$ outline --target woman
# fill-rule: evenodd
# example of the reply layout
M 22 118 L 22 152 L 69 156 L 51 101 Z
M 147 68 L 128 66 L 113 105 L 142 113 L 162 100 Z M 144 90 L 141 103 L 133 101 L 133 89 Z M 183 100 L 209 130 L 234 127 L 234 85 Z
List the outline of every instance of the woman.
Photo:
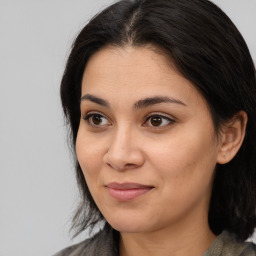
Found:
M 61 95 L 64 112 L 71 129 L 71 136 L 76 155 L 78 183 L 83 200 L 74 217 L 73 226 L 77 235 L 88 228 L 92 228 L 102 220 L 106 221 L 105 227 L 92 238 L 62 251 L 56 255 L 118 255 L 122 256 L 143 255 L 255 255 L 255 244 L 242 242 L 252 234 L 256 225 L 256 153 L 254 144 L 256 135 L 256 93 L 255 68 L 247 47 L 242 37 L 230 19 L 214 4 L 206 0 L 124 0 L 112 5 L 96 16 L 87 24 L 75 40 L 61 84 Z

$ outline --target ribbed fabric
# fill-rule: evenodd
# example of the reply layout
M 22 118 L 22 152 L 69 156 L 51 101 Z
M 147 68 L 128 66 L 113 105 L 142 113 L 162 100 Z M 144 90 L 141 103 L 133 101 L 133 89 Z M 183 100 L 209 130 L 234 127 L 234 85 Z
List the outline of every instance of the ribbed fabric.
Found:
M 246 242 L 238 242 L 238 241 L 235 236 L 231 234 L 226 231 L 223 231 L 215 240 L 210 247 L 202 256 L 256 256 L 256 245 L 252 243 Z
M 104 229 L 99 232 L 93 237 L 86 240 L 80 243 L 67 248 L 52 256 L 119 256 L 118 253 L 118 248 L 116 240 L 116 235 L 117 237 L 118 241 L 119 240 L 117 235 L 115 234 L 116 230 L 115 232 L 107 223 L 104 228 Z
M 80 243 L 67 248 L 52 256 L 118 256 L 118 233 L 115 231 L 107 224 L 102 230 L 93 237 L 86 240 Z M 256 245 L 252 243 L 246 242 L 239 242 L 234 235 L 232 235 L 226 231 L 223 231 L 216 239 L 212 244 L 208 250 L 200 256 L 256 256 Z

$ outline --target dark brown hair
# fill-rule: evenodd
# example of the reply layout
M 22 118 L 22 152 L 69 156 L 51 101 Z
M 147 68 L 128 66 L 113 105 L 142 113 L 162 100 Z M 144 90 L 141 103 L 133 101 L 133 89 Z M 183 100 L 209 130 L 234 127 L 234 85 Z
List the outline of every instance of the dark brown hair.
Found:
M 171 60 L 182 75 L 193 83 L 207 101 L 209 106 L 216 131 L 239 111 L 244 110 L 248 116 L 248 122 L 245 138 L 241 148 L 232 161 L 224 165 L 217 165 L 209 212 L 209 223 L 212 230 L 215 234 L 219 234 L 225 229 L 236 234 L 241 240 L 245 240 L 253 231 L 256 225 L 256 91 L 255 68 L 245 41 L 231 20 L 215 5 L 207 0 L 124 0 L 116 3 L 107 8 L 93 18 L 82 30 L 75 40 L 66 67 L 61 84 L 61 99 L 65 116 L 70 129 L 71 142 L 74 148 L 80 119 L 81 80 L 87 61 L 95 52 L 108 45 L 123 47 L 128 45 L 135 46 L 144 46 L 150 44 L 164 51 L 167 58 Z M 77 234 L 89 227 L 94 225 L 103 218 L 90 193 L 78 162 L 74 153 L 76 165 L 76 173 L 82 199 L 73 220 L 73 225 Z

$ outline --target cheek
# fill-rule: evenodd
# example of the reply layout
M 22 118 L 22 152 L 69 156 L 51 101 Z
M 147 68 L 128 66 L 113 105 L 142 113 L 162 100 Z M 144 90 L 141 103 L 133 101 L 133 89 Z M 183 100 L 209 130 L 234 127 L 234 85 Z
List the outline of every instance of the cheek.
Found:
M 201 205 L 201 208 L 207 209 L 212 187 L 212 182 L 214 178 L 214 170 L 215 164 L 214 155 L 211 150 L 208 149 L 210 144 L 204 140 L 200 141 L 194 141 L 191 137 L 191 139 L 183 137 L 176 140 L 172 140 L 172 142 L 163 147 L 155 147 L 154 152 L 151 152 L 153 161 L 151 163 L 159 178 L 159 198 L 162 198 L 159 201 L 159 208 L 163 204 L 170 205 L 166 213 L 168 215 L 182 216 L 183 213 L 191 210 L 196 205 Z
M 198 186 L 203 179 L 206 183 L 211 181 L 213 172 L 216 165 L 217 147 L 209 135 L 209 133 L 205 135 L 201 133 L 200 135 L 190 130 L 191 133 L 182 132 L 180 136 L 177 132 L 174 137 L 170 136 L 169 139 L 164 138 L 162 142 L 159 140 L 148 152 L 148 159 L 151 159 L 151 163 L 154 167 L 155 170 L 159 170 L 158 173 L 163 181 L 172 183 L 172 187 L 178 187 L 183 186 L 185 187 Z
M 96 176 L 97 174 L 97 170 L 99 170 L 102 163 L 102 160 L 104 148 L 104 143 L 105 142 L 100 139 L 94 138 L 85 132 L 84 133 L 82 129 L 79 129 L 76 142 L 76 150 L 77 158 L 86 179 L 87 180 L 91 178 L 91 176 Z

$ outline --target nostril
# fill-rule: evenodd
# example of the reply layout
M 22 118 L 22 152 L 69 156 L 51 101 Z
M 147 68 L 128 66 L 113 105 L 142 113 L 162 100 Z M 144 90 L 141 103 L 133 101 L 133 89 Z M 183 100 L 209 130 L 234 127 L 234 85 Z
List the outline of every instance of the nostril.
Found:
M 120 164 L 122 165 L 117 165 L 110 163 L 106 163 L 108 167 L 118 170 L 122 171 L 120 170 L 134 169 L 136 168 L 136 164 L 134 164 L 128 163 L 124 165 Z
M 129 167 L 135 166 L 135 164 L 131 164 L 129 163 L 124 166 Z

